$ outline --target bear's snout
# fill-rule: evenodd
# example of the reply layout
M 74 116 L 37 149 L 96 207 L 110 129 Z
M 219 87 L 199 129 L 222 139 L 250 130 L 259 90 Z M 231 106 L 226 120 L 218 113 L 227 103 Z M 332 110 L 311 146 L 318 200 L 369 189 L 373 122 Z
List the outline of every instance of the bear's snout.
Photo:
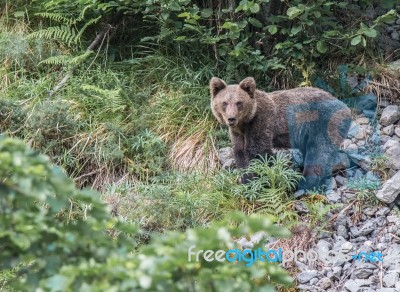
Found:
M 228 118 L 228 124 L 231 126 L 235 125 L 236 121 L 236 118 L 235 117 L 232 117 Z

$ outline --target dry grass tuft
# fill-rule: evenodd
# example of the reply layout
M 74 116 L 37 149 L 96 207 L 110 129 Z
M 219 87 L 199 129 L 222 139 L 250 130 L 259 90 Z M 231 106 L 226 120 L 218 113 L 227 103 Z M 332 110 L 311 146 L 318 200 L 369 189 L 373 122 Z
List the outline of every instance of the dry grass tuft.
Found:
M 400 69 L 396 69 L 385 67 L 379 66 L 377 69 L 378 73 L 368 85 L 364 90 L 365 93 L 370 92 L 377 96 L 378 101 L 387 101 L 391 103 L 400 103 Z

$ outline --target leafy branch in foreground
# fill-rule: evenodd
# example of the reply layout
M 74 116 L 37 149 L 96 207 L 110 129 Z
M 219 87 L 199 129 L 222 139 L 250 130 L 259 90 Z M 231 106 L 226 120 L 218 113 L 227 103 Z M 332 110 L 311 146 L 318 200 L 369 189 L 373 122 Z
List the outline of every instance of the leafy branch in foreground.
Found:
M 210 262 L 203 260 L 198 262 L 188 261 L 187 249 L 194 244 L 199 248 L 214 250 L 226 250 L 235 247 L 234 238 L 249 235 L 262 230 L 269 236 L 277 237 L 290 235 L 286 229 L 273 225 L 271 218 L 254 215 L 248 217 L 240 213 L 234 213 L 221 222 L 213 222 L 209 228 L 190 229 L 185 232 L 171 231 L 154 239 L 149 245 L 135 246 L 135 235 L 140 234 L 134 225 L 123 223 L 112 217 L 104 204 L 100 202 L 98 194 L 77 190 L 70 179 L 57 167 L 51 165 L 49 159 L 26 147 L 24 143 L 15 139 L 0 136 L 0 204 L 2 208 L 0 215 L 1 230 L 0 235 L 2 253 L 0 255 L 0 287 L 10 290 L 26 291 L 39 288 L 52 291 L 101 290 L 126 291 L 138 290 L 183 291 L 205 291 L 211 288 L 215 291 L 228 291 L 262 289 L 266 291 L 274 291 L 273 284 L 290 285 L 291 279 L 278 265 L 260 262 L 247 268 L 244 263 Z

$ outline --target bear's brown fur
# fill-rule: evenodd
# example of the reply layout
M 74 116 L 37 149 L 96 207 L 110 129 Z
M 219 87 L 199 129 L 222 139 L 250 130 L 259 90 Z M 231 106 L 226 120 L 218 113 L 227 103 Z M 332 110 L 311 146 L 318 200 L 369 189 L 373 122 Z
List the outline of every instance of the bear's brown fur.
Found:
M 305 180 L 299 188 L 309 190 L 316 187 L 321 187 L 324 179 L 331 175 L 333 165 L 337 162 L 337 153 L 340 145 L 346 136 L 351 122 L 351 113 L 348 107 L 329 93 L 320 89 L 308 87 L 298 88 L 267 93 L 256 89 L 256 84 L 253 78 L 247 77 L 238 84 L 228 85 L 221 79 L 214 77 L 210 80 L 211 103 L 212 112 L 219 122 L 228 126 L 233 147 L 235 163 L 238 168 L 246 168 L 250 161 L 258 155 L 264 156 L 273 153 L 272 148 L 296 148 L 302 152 L 304 159 L 304 172 Z

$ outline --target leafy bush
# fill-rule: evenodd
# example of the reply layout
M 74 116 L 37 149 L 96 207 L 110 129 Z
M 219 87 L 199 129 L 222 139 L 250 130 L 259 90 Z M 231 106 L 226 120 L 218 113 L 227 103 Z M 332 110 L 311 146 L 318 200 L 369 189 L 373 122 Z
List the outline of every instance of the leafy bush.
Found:
M 143 290 L 175 290 L 180 291 L 197 290 L 204 291 L 212 288 L 217 291 L 235 290 L 272 289 L 271 283 L 282 284 L 290 284 L 290 279 L 284 271 L 274 264 L 269 263 L 262 267 L 255 264 L 248 268 L 242 263 L 229 265 L 226 263 L 201 261 L 195 262 L 188 261 L 187 249 L 194 244 L 199 248 L 215 250 L 234 247 L 233 238 L 263 230 L 270 236 L 287 236 L 289 231 L 273 225 L 271 219 L 254 216 L 247 217 L 242 214 L 234 214 L 225 221 L 214 223 L 207 229 L 196 229 L 188 230 L 184 233 L 173 231 L 154 239 L 150 244 L 139 247 L 133 252 L 135 245 L 132 236 L 137 234 L 136 226 L 120 222 L 113 218 L 95 193 L 76 190 L 71 180 L 66 177 L 59 168 L 51 165 L 48 158 L 37 154 L 17 140 L 0 136 L 0 203 L 2 207 L 0 222 L 3 228 L 0 234 L 2 252 L 0 256 L 0 287 L 25 291 L 38 288 L 53 291 L 98 290 L 102 289 L 122 291 Z M 107 228 L 114 237 L 107 234 Z
M 293 198 L 292 195 L 296 187 L 298 181 L 302 178 L 301 174 L 292 169 L 290 165 L 291 163 L 287 155 L 286 155 L 281 152 L 277 152 L 276 156 L 260 157 L 251 161 L 249 166 L 247 169 L 243 170 L 244 174 L 250 174 L 256 177 L 248 183 L 236 186 L 233 191 L 237 196 L 241 196 L 249 200 L 255 204 L 255 209 L 267 213 L 276 215 L 280 214 L 279 219 L 284 220 L 286 215 L 293 216 L 288 209 L 289 204 Z

